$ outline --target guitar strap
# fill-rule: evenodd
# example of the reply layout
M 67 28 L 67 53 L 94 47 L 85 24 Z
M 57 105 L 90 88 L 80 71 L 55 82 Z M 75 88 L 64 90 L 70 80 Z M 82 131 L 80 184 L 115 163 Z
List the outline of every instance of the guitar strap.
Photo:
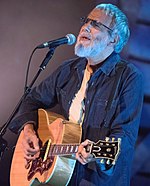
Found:
M 111 112 L 113 111 L 111 110 L 113 101 L 115 100 L 118 94 L 118 92 L 120 89 L 121 83 L 120 83 L 123 72 L 126 66 L 126 65 L 127 64 L 122 61 L 118 63 L 117 66 L 116 70 L 117 72 L 115 78 L 114 83 L 112 87 L 112 90 L 109 97 L 107 105 L 105 111 L 105 116 L 103 121 L 104 123 L 104 127 L 109 127 L 109 121 L 110 117 L 109 117 Z

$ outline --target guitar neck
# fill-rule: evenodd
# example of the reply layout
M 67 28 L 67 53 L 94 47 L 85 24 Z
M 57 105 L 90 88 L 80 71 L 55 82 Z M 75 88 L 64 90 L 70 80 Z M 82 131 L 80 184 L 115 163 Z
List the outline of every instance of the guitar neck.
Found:
M 60 156 L 66 155 L 70 155 L 75 154 L 78 150 L 79 144 L 55 144 L 51 145 L 51 146 L 49 150 L 49 154 L 48 152 L 49 156 L 61 155 Z

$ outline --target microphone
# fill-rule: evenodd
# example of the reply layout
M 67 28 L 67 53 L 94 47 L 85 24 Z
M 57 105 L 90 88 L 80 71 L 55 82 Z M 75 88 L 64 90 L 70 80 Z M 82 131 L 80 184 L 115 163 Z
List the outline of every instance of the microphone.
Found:
M 65 44 L 70 45 L 74 44 L 76 40 L 76 37 L 72 34 L 67 34 L 66 36 L 58 39 L 46 42 L 37 46 L 38 49 L 40 49 L 48 47 L 50 48 L 51 47 L 57 47 L 57 46 Z

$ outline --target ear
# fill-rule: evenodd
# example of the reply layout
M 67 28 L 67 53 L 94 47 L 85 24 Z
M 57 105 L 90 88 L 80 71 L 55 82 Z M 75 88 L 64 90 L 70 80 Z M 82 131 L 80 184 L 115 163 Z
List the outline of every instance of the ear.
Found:
M 110 45 L 116 45 L 118 43 L 119 39 L 119 37 L 117 33 L 113 33 L 111 36 L 110 43 Z

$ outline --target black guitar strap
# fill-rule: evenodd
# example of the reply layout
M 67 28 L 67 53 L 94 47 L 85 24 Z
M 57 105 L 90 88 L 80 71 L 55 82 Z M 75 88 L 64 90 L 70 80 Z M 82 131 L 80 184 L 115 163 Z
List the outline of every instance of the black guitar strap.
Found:
M 109 127 L 109 112 L 111 112 L 111 108 L 113 100 L 115 99 L 118 93 L 119 89 L 119 88 L 121 85 L 120 83 L 123 72 L 126 66 L 126 65 L 127 64 L 122 61 L 118 63 L 116 69 L 117 72 L 115 78 L 111 93 L 110 94 L 107 105 L 105 110 L 104 125 L 105 127 Z

